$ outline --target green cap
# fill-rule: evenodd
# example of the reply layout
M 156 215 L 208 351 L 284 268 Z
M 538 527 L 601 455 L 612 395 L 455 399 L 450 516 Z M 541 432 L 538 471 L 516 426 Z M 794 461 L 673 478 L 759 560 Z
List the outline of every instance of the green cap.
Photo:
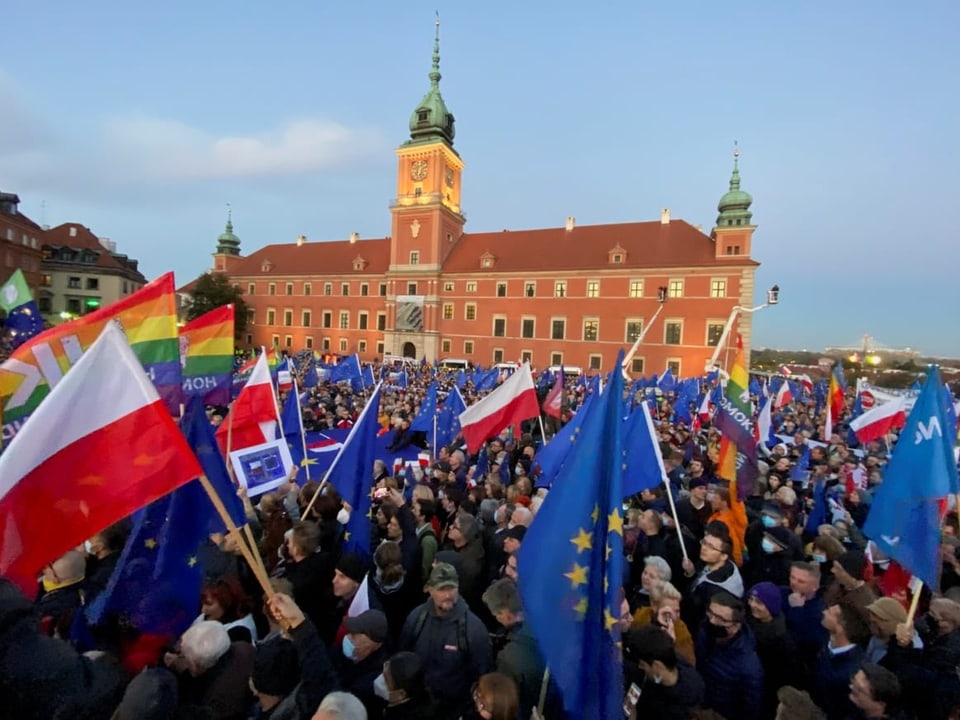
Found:
M 0 305 L 7 313 L 12 310 L 33 300 L 32 295 L 21 270 L 17 269 L 0 289 Z
M 457 572 L 453 565 L 447 563 L 439 562 L 433 567 L 426 586 L 437 589 L 454 588 L 459 588 L 459 581 Z

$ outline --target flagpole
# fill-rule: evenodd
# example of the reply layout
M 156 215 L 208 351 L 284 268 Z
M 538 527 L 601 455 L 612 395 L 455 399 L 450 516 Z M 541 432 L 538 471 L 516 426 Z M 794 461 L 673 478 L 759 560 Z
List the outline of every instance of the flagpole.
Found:
M 433 434 L 432 447 L 435 457 L 438 455 L 437 446 L 437 414 L 438 413 L 434 412 L 433 419 Z
M 249 564 L 268 599 L 273 597 L 274 592 L 262 562 L 257 552 L 258 563 L 254 558 L 255 545 L 251 549 L 247 544 L 216 491 L 205 474 L 200 474 L 199 479 L 201 484 L 228 530 L 235 538 L 245 560 Z M 249 529 L 249 525 L 245 523 L 244 528 Z
M 295 377 L 293 381 L 292 391 L 297 399 L 299 435 L 300 433 L 304 463 L 308 459 L 305 432 L 303 424 L 302 410 L 299 397 L 298 387 Z M 306 463 L 305 466 L 307 481 L 311 481 L 310 467 L 310 463 Z M 281 432 L 283 431 L 281 426 Z
M 905 623 L 908 626 L 912 626 L 914 621 L 923 587 L 923 581 L 918 579 L 913 594 Z
M 684 560 L 689 560 L 682 533 L 681 525 L 678 516 L 668 477 L 664 475 L 663 479 L 667 496 L 679 541 Z
M 547 438 L 545 432 L 543 420 L 542 413 L 538 413 L 538 421 L 542 439 L 544 445 L 548 444 L 547 443 Z
M 323 487 L 328 481 L 328 479 L 338 463 L 345 450 L 353 438 L 358 427 L 360 426 L 363 415 L 368 410 L 369 401 L 353 426 L 351 430 L 330 467 L 327 470 L 316 492 L 312 497 L 310 502 L 301 514 L 301 519 L 307 518 Z M 376 394 L 382 383 L 382 381 L 375 386 L 372 396 Z M 370 468 L 371 473 L 373 468 Z

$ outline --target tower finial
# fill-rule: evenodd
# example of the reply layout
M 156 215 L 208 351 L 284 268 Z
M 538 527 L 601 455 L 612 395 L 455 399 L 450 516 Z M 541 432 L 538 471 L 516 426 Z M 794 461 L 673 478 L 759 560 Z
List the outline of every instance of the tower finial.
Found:
M 734 139 L 734 149 L 733 153 L 734 161 L 735 169 L 738 164 L 738 160 L 740 153 L 738 146 L 738 141 Z
M 226 226 L 226 231 L 231 233 L 233 232 L 232 219 L 232 206 L 229 202 L 225 205 L 227 206 L 228 216 Z
M 439 56 L 440 40 L 440 28 L 439 11 L 436 11 L 435 28 L 435 39 L 432 58 L 432 67 L 429 76 L 432 86 L 437 87 L 441 78 L 439 67 L 440 55 Z

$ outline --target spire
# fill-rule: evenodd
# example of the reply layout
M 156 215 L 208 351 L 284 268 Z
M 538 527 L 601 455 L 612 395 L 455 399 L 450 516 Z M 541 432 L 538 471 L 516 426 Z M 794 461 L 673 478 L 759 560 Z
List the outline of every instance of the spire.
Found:
M 428 75 L 430 82 L 429 89 L 412 114 L 409 125 L 411 138 L 410 143 L 432 142 L 440 139 L 452 146 L 455 133 L 454 126 L 454 117 L 446 107 L 440 91 L 440 46 L 439 41 L 440 23 L 438 13 L 435 22 L 435 34 L 431 69 Z
M 240 256 L 240 239 L 233 233 L 232 214 L 232 208 L 229 202 L 226 209 L 228 210 L 224 233 L 218 236 L 217 249 L 217 254 Z
M 741 182 L 738 162 L 741 155 L 735 140 L 733 154 L 734 162 L 729 184 L 729 190 L 722 197 L 718 205 L 719 214 L 716 223 L 718 227 L 751 226 L 752 214 L 749 209 L 752 203 L 752 197 L 746 192 L 741 190 Z

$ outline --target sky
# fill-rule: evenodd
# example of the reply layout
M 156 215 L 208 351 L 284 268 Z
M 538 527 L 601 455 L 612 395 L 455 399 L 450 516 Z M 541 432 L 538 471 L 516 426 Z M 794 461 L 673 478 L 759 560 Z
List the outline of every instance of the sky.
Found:
M 857 344 L 866 332 L 888 347 L 915 347 L 927 354 L 959 356 L 960 244 L 951 223 L 956 217 L 960 160 L 960 5 L 955 0 L 775 3 L 768 0 L 648 2 L 454 2 L 450 0 L 350 3 L 287 0 L 282 3 L 169 0 L 163 3 L 49 1 L 12 4 L 4 10 L 4 53 L 0 57 L 0 190 L 19 193 L 23 213 L 50 226 L 75 221 L 112 240 L 151 278 L 173 268 L 181 285 L 207 269 L 229 205 L 244 252 L 306 235 L 311 241 L 386 236 L 396 174 L 394 148 L 407 139 L 409 115 L 427 89 L 436 9 L 441 14 L 441 92 L 457 120 L 456 148 L 466 163 L 463 196 L 468 232 L 559 226 L 572 214 L 579 225 L 654 220 L 669 206 L 672 216 L 711 228 L 731 174 L 733 142 L 739 142 L 742 188 L 752 194 L 758 304 L 769 285 L 779 284 L 781 303 L 755 315 L 754 346 L 798 349 Z

